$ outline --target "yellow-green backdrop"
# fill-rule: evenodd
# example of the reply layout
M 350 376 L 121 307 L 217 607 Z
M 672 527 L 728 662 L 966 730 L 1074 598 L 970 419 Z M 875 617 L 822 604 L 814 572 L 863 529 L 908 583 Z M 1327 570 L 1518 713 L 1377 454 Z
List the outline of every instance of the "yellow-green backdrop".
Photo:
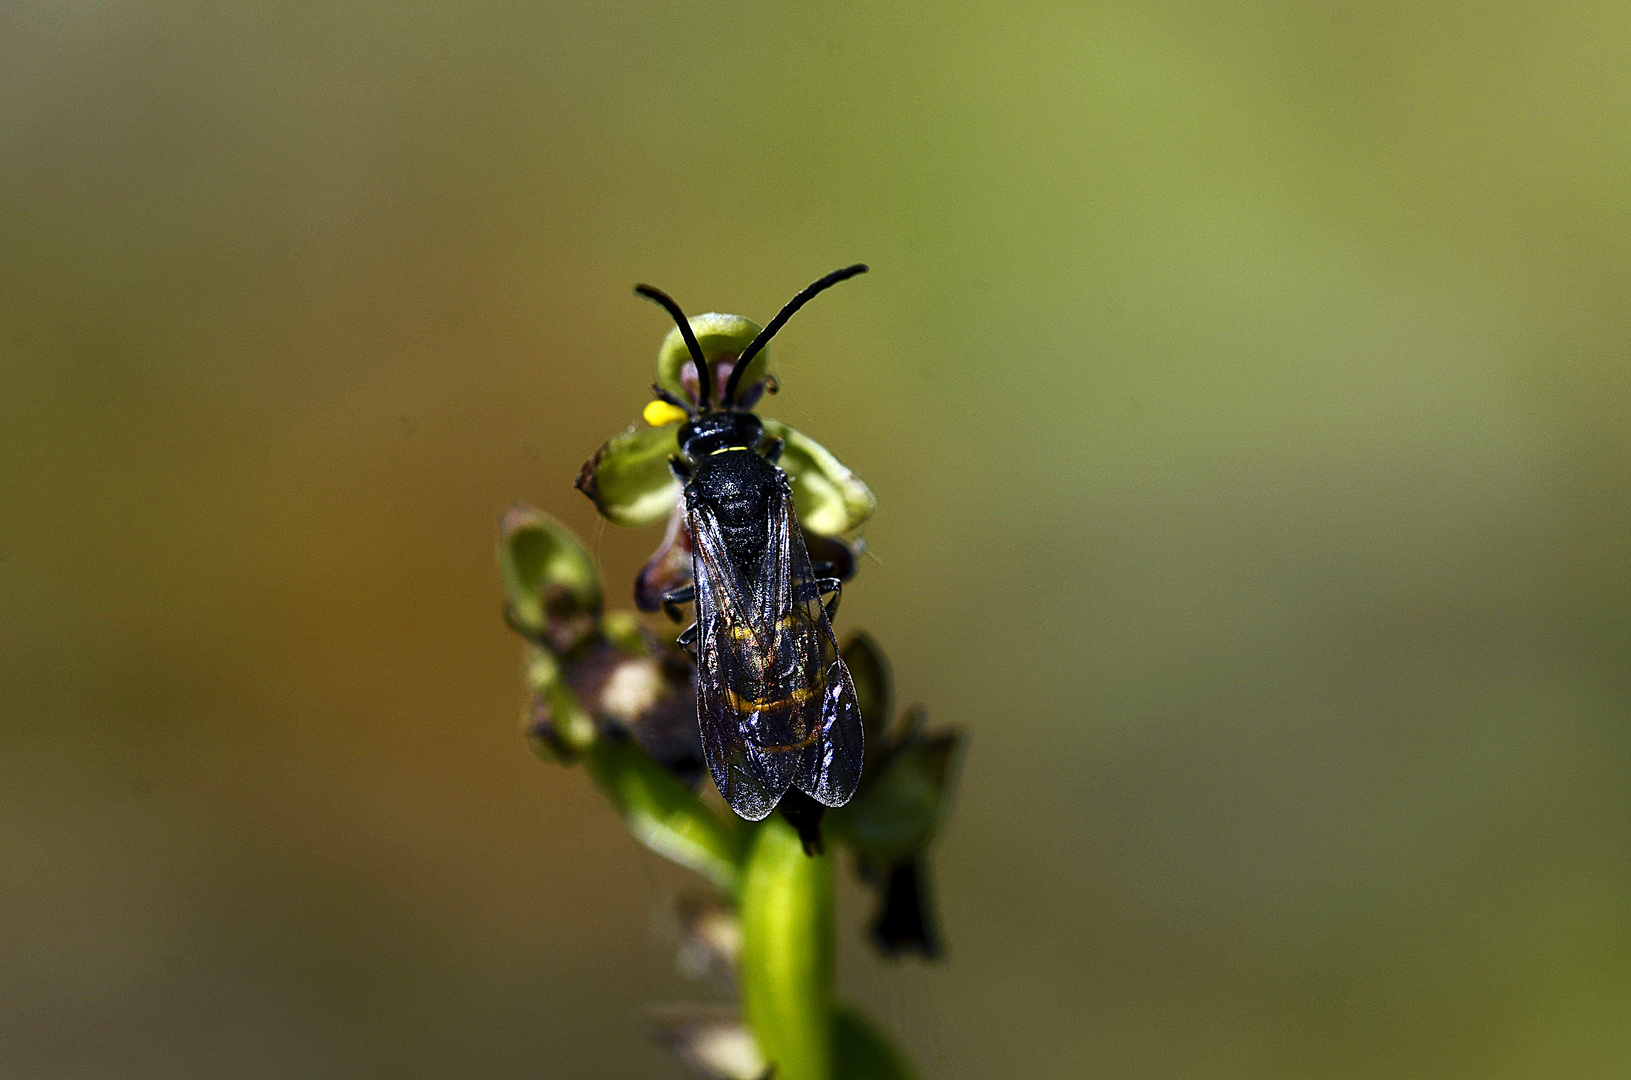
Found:
M 958 807 L 935 861 L 948 961 L 881 965 L 860 944 L 865 896 L 841 892 L 842 987 L 896 1032 L 929 1078 L 1623 1078 L 1631 1066 L 1631 6 L 1600 1 L 850 5 L 15 1 L 0 9 L 0 1066 L 8 1077 L 678 1077 L 642 1031 L 646 1004 L 703 994 L 677 976 L 660 913 L 686 882 L 637 848 L 578 774 L 533 761 L 518 735 L 520 643 L 502 627 L 492 547 L 497 513 L 524 500 L 578 528 L 619 596 L 658 536 L 599 527 L 570 479 L 593 448 L 638 415 L 666 319 L 629 289 L 653 281 L 690 307 L 766 318 L 801 284 L 857 259 L 875 270 L 811 305 L 777 341 L 775 414 L 824 442 L 871 483 L 881 502 L 839 629 L 869 627 L 894 658 L 900 693 L 972 735 Z

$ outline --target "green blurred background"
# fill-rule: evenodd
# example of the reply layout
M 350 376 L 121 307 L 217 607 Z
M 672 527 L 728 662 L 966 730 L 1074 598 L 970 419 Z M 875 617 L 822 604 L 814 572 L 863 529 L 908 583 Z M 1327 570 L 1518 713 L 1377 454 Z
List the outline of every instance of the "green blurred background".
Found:
M 859 941 L 869 902 L 848 883 L 841 894 L 841 986 L 899 1036 L 929 1078 L 1626 1077 L 1631 1066 L 1631 13 L 1624 3 L 1194 3 L 866 5 L 247 4 L 17 0 L 0 8 L 0 1067 L 5 1077 L 678 1077 L 640 1019 L 647 1003 L 704 995 L 677 975 L 662 912 L 688 881 L 636 847 L 580 774 L 532 760 L 519 736 L 521 644 L 503 628 L 492 547 L 498 511 L 526 500 L 579 529 L 619 597 L 660 534 L 602 527 L 570 484 L 579 463 L 643 405 L 666 319 L 629 286 L 657 282 L 689 307 L 765 318 L 813 276 L 859 259 L 875 270 L 807 308 L 773 350 L 784 391 L 767 409 L 822 441 L 870 482 L 881 502 L 839 629 L 870 628 L 893 657 L 900 694 L 973 735 L 957 812 L 936 856 L 948 962 L 880 964 Z

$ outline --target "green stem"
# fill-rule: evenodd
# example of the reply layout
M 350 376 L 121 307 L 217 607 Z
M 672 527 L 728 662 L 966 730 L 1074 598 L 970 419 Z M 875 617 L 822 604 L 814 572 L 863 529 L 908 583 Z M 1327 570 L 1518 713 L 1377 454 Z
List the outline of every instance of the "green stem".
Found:
M 582 753 L 585 767 L 596 784 L 611 799 L 634 837 L 653 851 L 708 878 L 727 895 L 735 895 L 738 886 L 741 842 L 738 830 L 704 805 L 700 799 L 633 742 L 601 738 Z
M 776 1066 L 775 1080 L 833 1080 L 832 1014 L 834 971 L 833 873 L 831 856 L 806 856 L 796 831 L 778 815 L 758 827 L 747 854 L 741 893 L 742 949 L 740 970 L 744 1011 L 766 1061 Z

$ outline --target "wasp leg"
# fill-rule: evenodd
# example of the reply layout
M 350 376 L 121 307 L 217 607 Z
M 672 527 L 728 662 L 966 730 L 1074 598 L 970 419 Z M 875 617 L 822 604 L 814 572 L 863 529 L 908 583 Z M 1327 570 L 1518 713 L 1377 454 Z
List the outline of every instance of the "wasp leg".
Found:
M 652 389 L 655 397 L 660 400 L 683 410 L 690 416 L 695 410 L 687 403 L 668 391 L 663 389 L 658 384 L 653 384 Z
M 697 653 L 692 647 L 695 643 L 698 632 L 698 624 L 694 623 L 676 638 L 676 645 L 687 652 L 691 657 L 693 661 L 697 661 Z
M 829 622 L 834 618 L 840 602 L 842 591 L 842 581 L 836 577 L 821 577 L 814 580 L 818 596 L 825 593 L 832 593 L 832 599 L 823 605 Z
M 670 455 L 669 460 L 670 468 L 674 475 L 682 482 L 689 482 L 692 474 L 691 468 L 679 455 Z
M 794 787 L 779 801 L 778 808 L 783 816 L 797 830 L 805 856 L 816 856 L 824 852 L 821 823 L 826 807 Z
M 795 589 L 794 598 L 796 602 L 804 602 L 831 593 L 833 598 L 823 605 L 829 620 L 833 618 L 841 598 L 842 580 L 836 577 L 824 575 L 813 577 Z
M 763 446 L 762 453 L 765 459 L 772 464 L 777 463 L 785 447 L 785 440 L 779 437 L 768 440 Z
M 673 622 L 680 622 L 682 618 L 678 605 L 683 603 L 692 602 L 695 598 L 695 583 L 680 587 L 663 595 L 661 602 L 664 610 Z

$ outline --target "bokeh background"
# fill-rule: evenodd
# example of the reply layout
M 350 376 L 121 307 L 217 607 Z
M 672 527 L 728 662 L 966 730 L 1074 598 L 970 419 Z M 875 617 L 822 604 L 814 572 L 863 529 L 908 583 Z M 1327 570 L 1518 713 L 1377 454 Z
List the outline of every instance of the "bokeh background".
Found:
M 1631 1075 L 1631 10 L 1609 2 L 851 4 L 254 3 L 13 0 L 0 13 L 0 1075 L 8 1077 L 678 1077 L 644 1032 L 645 1005 L 705 995 L 677 975 L 662 913 L 687 882 L 633 844 L 580 774 L 534 761 L 519 738 L 521 644 L 501 626 L 493 549 L 497 513 L 524 500 L 578 528 L 619 596 L 659 535 L 602 528 L 570 483 L 579 463 L 644 403 L 665 316 L 629 293 L 636 279 L 660 283 L 690 308 L 766 317 L 810 278 L 858 259 L 875 268 L 804 311 L 773 350 L 784 390 L 768 410 L 824 442 L 869 481 L 882 501 L 839 630 L 868 627 L 894 658 L 899 693 L 973 736 L 955 816 L 936 854 L 947 962 L 880 964 L 860 943 L 868 902 L 848 884 L 841 895 L 842 989 L 877 1014 L 930 1078 L 1587 1078 Z

